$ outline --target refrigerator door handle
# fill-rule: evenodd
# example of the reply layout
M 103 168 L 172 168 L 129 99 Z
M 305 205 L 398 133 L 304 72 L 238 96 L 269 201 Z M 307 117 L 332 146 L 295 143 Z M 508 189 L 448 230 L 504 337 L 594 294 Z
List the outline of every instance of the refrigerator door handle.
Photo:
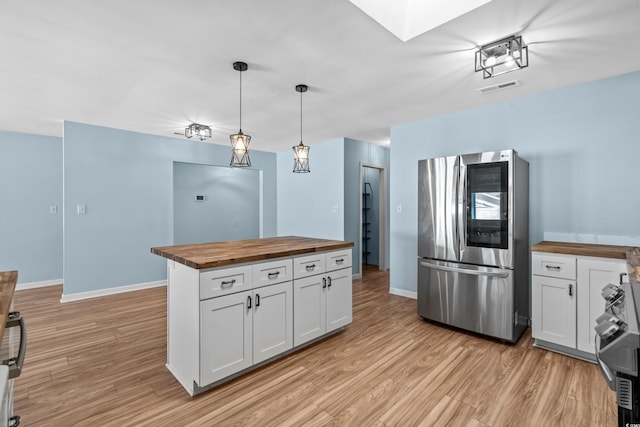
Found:
M 420 261 L 420 264 L 425 267 L 431 268 L 444 271 L 454 272 L 471 275 L 479 276 L 483 276 L 497 278 L 507 278 L 512 273 L 509 271 L 503 272 L 499 272 L 482 270 L 468 269 L 460 267 L 455 267 L 442 265 L 431 263 L 427 261 Z

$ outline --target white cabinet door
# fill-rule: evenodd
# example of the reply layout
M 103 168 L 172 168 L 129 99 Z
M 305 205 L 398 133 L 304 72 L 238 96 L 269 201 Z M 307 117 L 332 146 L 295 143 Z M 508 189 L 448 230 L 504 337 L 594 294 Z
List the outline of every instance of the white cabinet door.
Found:
M 578 305 L 577 316 L 578 329 L 577 334 L 577 348 L 588 353 L 595 354 L 595 319 L 604 312 L 604 308 L 605 302 L 601 295 L 602 288 L 609 283 L 619 284 L 620 273 L 627 273 L 626 260 L 584 258 L 578 257 L 577 266 L 579 289 L 577 307 Z
M 572 348 L 576 346 L 576 281 L 533 275 L 532 280 L 532 337 L 538 339 Z
M 293 312 L 292 281 L 264 287 L 254 290 L 253 337 L 253 364 L 258 363 L 268 359 L 288 350 L 293 347 Z
M 325 289 L 326 301 L 326 333 L 344 326 L 352 322 L 352 283 L 351 268 L 346 268 L 337 271 L 333 271 L 327 274 L 327 288 Z
M 327 285 L 326 279 L 322 274 L 294 280 L 294 346 L 297 346 L 321 336 L 326 332 L 326 300 L 324 295 L 324 291 Z
M 240 371 L 252 365 L 253 354 L 252 347 L 252 312 L 253 299 L 251 290 L 230 295 L 201 301 L 200 306 L 200 376 L 199 385 L 204 386 Z

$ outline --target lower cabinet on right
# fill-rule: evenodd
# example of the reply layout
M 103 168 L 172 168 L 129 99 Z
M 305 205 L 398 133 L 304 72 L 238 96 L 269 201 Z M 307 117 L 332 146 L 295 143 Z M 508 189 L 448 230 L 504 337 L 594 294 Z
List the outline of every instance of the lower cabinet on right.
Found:
M 294 280 L 294 347 L 320 337 L 327 333 L 340 328 L 352 322 L 352 292 L 351 267 Z
M 626 260 L 593 257 L 532 252 L 532 334 L 536 346 L 556 351 L 573 356 L 593 361 L 595 360 L 595 319 L 604 312 L 604 300 L 601 295 L 602 288 L 609 283 L 619 283 L 621 275 L 627 272 Z

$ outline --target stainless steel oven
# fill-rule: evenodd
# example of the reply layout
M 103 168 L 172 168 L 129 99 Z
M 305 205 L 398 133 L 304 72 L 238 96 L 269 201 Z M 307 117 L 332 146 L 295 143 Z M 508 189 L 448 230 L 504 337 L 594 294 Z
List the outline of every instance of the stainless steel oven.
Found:
M 618 411 L 618 426 L 627 426 L 640 423 L 640 382 L 639 371 L 640 335 L 635 301 L 640 295 L 636 295 L 640 290 L 637 286 L 622 282 L 622 274 L 619 284 L 607 284 L 602 291 L 602 295 L 605 301 L 604 313 L 596 319 L 596 356 L 598 364 L 605 379 L 610 388 L 616 392 Z

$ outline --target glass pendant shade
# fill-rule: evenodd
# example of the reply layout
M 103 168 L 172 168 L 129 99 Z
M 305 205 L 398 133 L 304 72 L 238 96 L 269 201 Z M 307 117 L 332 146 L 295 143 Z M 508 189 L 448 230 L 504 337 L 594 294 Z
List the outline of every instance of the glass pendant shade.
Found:
M 249 145 L 251 140 L 251 136 L 243 134 L 241 130 L 236 134 L 230 135 L 230 139 L 232 148 L 232 157 L 230 165 L 232 167 L 250 167 L 251 163 L 249 155 Z
M 292 147 L 294 154 L 294 160 L 293 173 L 306 173 L 310 172 L 309 165 L 309 153 L 310 147 L 303 145 L 302 140 L 299 145 Z

